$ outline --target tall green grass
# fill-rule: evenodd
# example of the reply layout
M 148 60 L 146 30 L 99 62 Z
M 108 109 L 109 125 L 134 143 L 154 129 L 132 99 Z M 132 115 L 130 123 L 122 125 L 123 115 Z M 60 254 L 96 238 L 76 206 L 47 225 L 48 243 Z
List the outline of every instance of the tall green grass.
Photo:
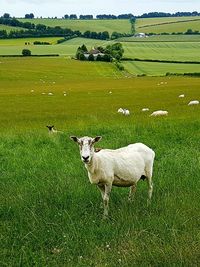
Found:
M 62 58 L 42 59 L 38 58 L 24 59 L 2 59 L 0 77 L 0 174 L 1 231 L 0 266 L 150 266 L 199 266 L 199 211 L 199 175 L 200 171 L 199 156 L 200 134 L 199 130 L 200 116 L 199 106 L 187 107 L 188 100 L 199 99 L 199 78 L 165 78 L 157 77 L 131 78 L 116 70 L 112 64 L 67 61 Z M 86 171 L 80 159 L 78 148 L 68 137 L 73 134 L 79 136 L 87 135 L 91 136 L 102 135 L 104 139 L 97 145 L 104 148 L 117 148 L 135 142 L 143 142 L 156 151 L 153 180 L 154 188 L 151 208 L 146 206 L 147 192 L 147 182 L 139 182 L 135 200 L 131 203 L 127 201 L 128 188 L 112 188 L 110 204 L 110 218 L 103 222 L 100 191 L 94 186 L 90 185 Z M 151 111 L 158 109 L 165 109 L 169 111 L 169 116 L 164 118 L 152 118 L 140 111 L 144 107 L 149 107 Z M 53 124 L 65 133 L 52 136 L 48 136 L 46 124 Z M 130 117 L 124 117 L 116 112 L 119 107 L 129 108 L 131 112 Z M 41 95 L 41 92 L 54 92 L 53 96 Z M 185 99 L 178 99 L 179 93 L 185 93 Z M 67 96 L 63 97 L 63 91 L 67 91 Z

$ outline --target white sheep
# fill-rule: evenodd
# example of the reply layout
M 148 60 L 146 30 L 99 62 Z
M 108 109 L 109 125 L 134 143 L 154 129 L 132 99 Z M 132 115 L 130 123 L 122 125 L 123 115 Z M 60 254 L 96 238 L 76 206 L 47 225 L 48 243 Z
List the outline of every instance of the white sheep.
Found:
M 126 116 L 129 116 L 130 115 L 130 111 L 126 109 L 124 109 L 124 113 L 122 113 Z
M 168 111 L 158 110 L 159 111 L 155 111 L 149 116 L 167 116 L 168 115 Z
M 149 111 L 149 108 L 143 108 L 142 111 L 143 112 Z
M 117 112 L 120 113 L 124 113 L 124 110 L 121 108 L 119 108 Z
M 51 96 L 54 94 L 50 92 L 49 91 L 48 95 Z
M 129 200 L 131 198 L 136 189 L 137 182 L 141 179 L 144 180 L 146 177 L 148 184 L 148 204 L 152 198 L 153 186 L 152 180 L 153 164 L 155 155 L 154 151 L 145 145 L 141 143 L 130 144 L 130 145 L 115 150 L 107 149 L 102 149 L 97 153 L 95 153 L 94 146 L 95 143 L 101 140 L 100 135 L 94 138 L 90 137 L 85 137 L 79 138 L 75 136 L 69 137 L 78 144 L 80 151 L 81 159 L 84 164 L 88 172 L 88 176 L 91 183 L 97 185 L 101 192 L 104 204 L 104 216 L 105 218 L 108 214 L 109 193 L 111 192 L 112 186 L 125 187 L 130 187 Z
M 179 98 L 184 98 L 185 96 L 186 95 L 183 94 L 179 95 Z
M 188 104 L 188 106 L 193 105 L 198 105 L 199 103 L 199 101 L 197 100 L 192 100 L 194 101 L 190 101 Z
M 59 131 L 55 129 L 54 125 L 50 126 L 52 125 L 48 126 L 50 125 L 46 126 L 48 128 L 49 132 L 49 134 L 64 133 L 61 131 Z

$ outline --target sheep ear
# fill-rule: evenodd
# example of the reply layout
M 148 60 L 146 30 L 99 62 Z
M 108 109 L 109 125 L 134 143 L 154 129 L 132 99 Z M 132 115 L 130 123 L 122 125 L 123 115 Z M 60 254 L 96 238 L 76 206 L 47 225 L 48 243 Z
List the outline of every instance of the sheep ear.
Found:
M 98 142 L 103 138 L 100 136 L 95 136 L 97 137 L 93 138 L 92 142 L 93 144 Z
M 74 141 L 75 142 L 79 143 L 79 139 L 75 136 L 70 136 L 70 139 Z

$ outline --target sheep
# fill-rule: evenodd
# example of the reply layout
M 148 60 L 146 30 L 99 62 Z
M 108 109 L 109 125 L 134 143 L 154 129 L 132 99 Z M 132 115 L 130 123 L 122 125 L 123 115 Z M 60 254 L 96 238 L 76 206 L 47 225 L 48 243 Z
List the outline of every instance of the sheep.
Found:
M 183 94 L 179 95 L 179 98 L 184 98 L 185 96 L 186 95 Z
M 188 106 L 193 105 L 198 105 L 199 103 L 199 101 L 197 100 L 192 100 L 194 101 L 190 101 L 188 104 Z
M 159 111 L 155 111 L 149 116 L 167 116 L 168 115 L 168 111 L 158 110 Z
M 117 112 L 120 113 L 124 113 L 124 110 L 121 108 L 119 108 Z
M 48 126 L 50 125 L 46 126 L 48 128 L 49 132 L 49 134 L 64 133 L 61 131 L 59 131 L 55 129 L 54 125 L 50 126 L 52 125 Z
M 149 108 L 143 108 L 142 111 L 143 112 L 149 111 Z
M 50 92 L 47 94 L 51 96 L 54 94 Z
M 121 113 L 126 116 L 130 115 L 130 111 L 126 109 L 119 108 L 118 111 L 118 113 Z
M 149 205 L 152 196 L 153 188 L 152 177 L 154 157 L 155 157 L 155 152 L 144 144 L 140 143 L 131 144 L 125 147 L 120 148 L 115 150 L 107 149 L 102 149 L 97 153 L 95 153 L 94 144 L 100 141 L 102 137 L 98 136 L 94 138 L 85 136 L 80 138 L 74 136 L 69 137 L 79 145 L 81 159 L 85 166 L 88 172 L 88 177 L 91 184 L 95 184 L 99 189 L 101 193 L 103 201 L 104 207 L 103 218 L 106 218 L 108 215 L 108 211 L 109 195 L 113 186 L 124 187 L 130 187 L 129 198 L 130 201 L 135 192 L 137 183 L 141 179 L 147 179 L 148 187 L 148 203 Z
M 130 115 L 130 111 L 126 109 L 124 109 L 124 113 L 122 113 L 126 116 L 129 116 Z

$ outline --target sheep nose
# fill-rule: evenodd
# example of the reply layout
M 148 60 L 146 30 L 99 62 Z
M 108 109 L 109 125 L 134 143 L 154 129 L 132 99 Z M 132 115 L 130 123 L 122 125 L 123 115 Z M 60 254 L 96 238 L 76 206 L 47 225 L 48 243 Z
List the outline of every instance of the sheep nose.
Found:
M 83 161 L 87 162 L 89 158 L 89 156 L 85 157 L 83 156 L 82 155 Z

